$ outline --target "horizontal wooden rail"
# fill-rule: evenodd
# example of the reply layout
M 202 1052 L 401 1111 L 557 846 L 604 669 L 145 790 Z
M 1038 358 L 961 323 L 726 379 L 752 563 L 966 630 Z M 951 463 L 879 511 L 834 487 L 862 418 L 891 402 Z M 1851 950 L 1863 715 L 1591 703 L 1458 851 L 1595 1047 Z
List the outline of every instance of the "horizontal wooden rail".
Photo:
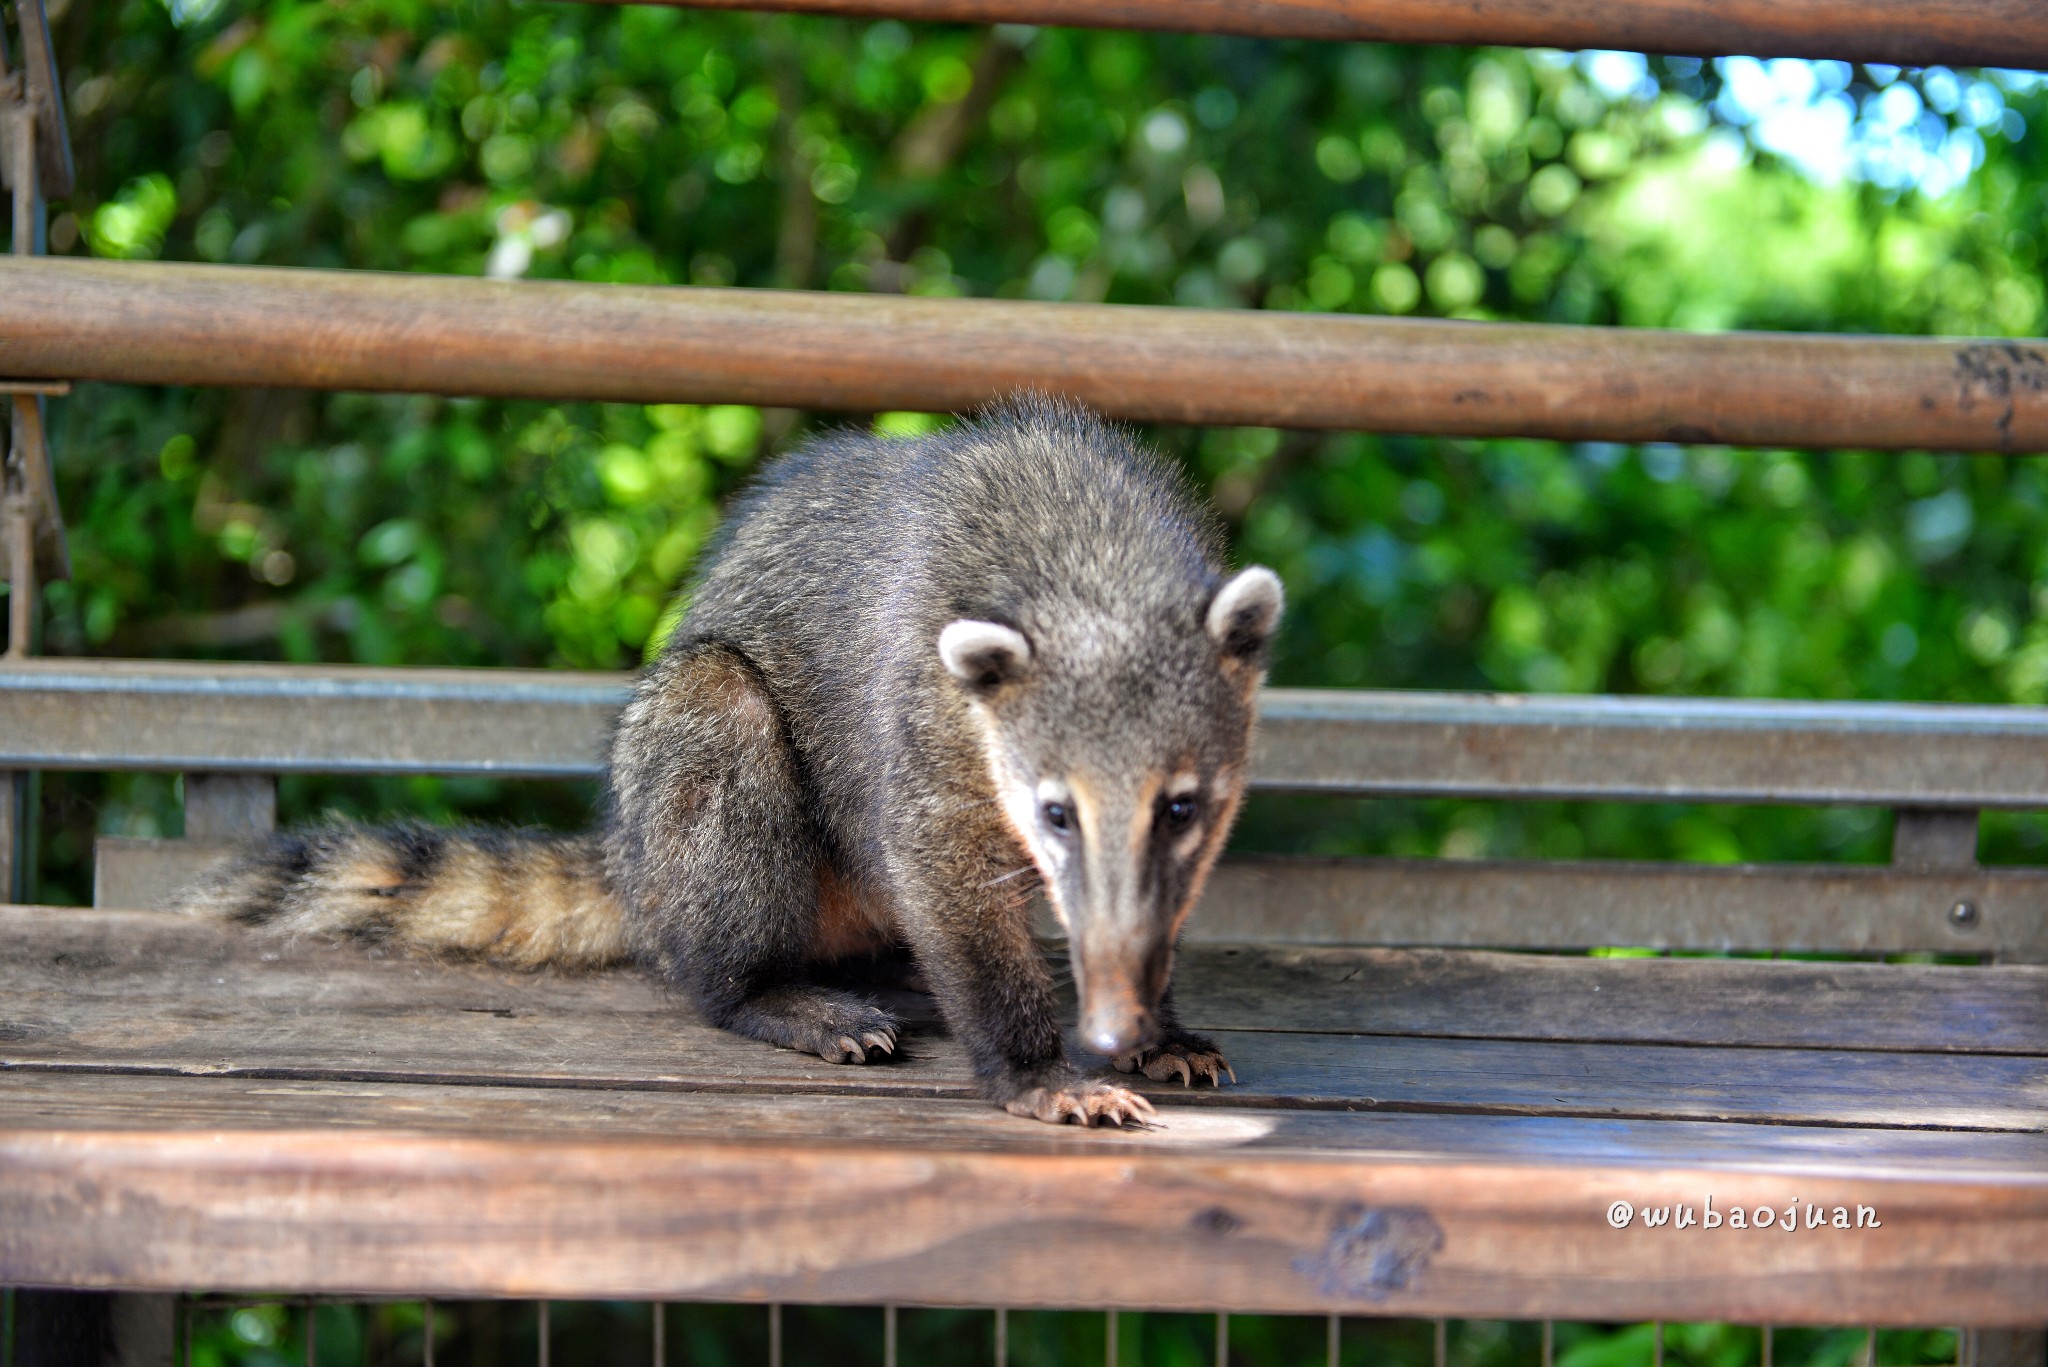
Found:
M 1788 334 L 1715 334 L 1294 313 L 608 285 L 60 259 L 0 262 L 0 378 L 63 378 L 145 384 L 255 385 L 586 400 L 739 402 L 823 409 L 963 411 L 1028 386 L 1058 391 L 1128 420 L 1563 439 L 2016 452 L 2048 451 L 2048 342 Z
M 1261 788 L 1338 794 L 2015 808 L 2048 807 L 2048 708 L 1983 706 L 1275 689 L 1265 693 L 1253 778 Z M 590 778 L 600 775 L 611 721 L 627 695 L 627 676 L 536 671 L 403 669 L 48 659 L 0 664 L 0 767 L 265 773 L 368 773 Z
M 1644 52 L 1822 57 L 1917 66 L 1939 63 L 2009 67 L 2048 67 L 2048 10 L 2032 0 L 1629 0 L 1299 0 L 660 0 L 690 8 L 760 10 L 933 21 L 1062 25 L 1324 40 L 1624 49 Z

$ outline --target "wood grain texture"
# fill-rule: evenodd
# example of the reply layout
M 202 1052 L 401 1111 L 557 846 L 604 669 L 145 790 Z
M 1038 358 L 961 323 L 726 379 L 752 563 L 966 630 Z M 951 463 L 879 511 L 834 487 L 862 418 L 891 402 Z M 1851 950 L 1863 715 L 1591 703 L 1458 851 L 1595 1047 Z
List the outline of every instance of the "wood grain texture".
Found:
M 1120 418 L 1178 423 L 1243 424 L 1484 436 L 2013 452 L 2048 451 L 2048 343 L 1780 334 L 1708 334 L 1267 312 L 578 284 L 70 259 L 0 262 L 0 375 L 157 384 L 254 385 L 638 402 L 721 401 L 831 409 L 964 411 L 1027 386 L 1064 393 Z
M 1187 1150 L 1383 1158 L 1654 1168 L 1679 1165 L 1833 1177 L 1954 1177 L 1995 1181 L 2048 1170 L 2048 1134 L 1761 1125 L 1743 1123 L 1260 1108 L 1215 1109 L 1168 1104 L 1152 1129 L 1084 1131 L 1028 1124 L 975 1100 L 784 1093 L 717 1094 L 646 1090 L 536 1088 L 517 1085 L 377 1082 L 110 1074 L 83 1083 L 76 1074 L 0 1070 L 0 1128 L 8 1131 L 263 1132 L 326 1129 L 467 1138 L 784 1142 L 795 1136 L 832 1147 L 886 1142 L 923 1151 L 1070 1155 Z
M 1061 1305 L 1508 1317 L 1731 1319 L 1742 1321 L 2026 1324 L 2048 1303 L 2048 1178 L 2036 1171 L 1997 1179 L 1820 1176 L 1681 1165 L 1658 1169 L 1182 1151 L 1031 1154 L 926 1151 L 883 1140 L 854 1144 L 424 1138 L 371 1131 L 178 1134 L 0 1129 L 0 1279 L 146 1288 L 194 1285 L 368 1294 L 684 1297 L 929 1304 Z M 1881 1228 L 1785 1232 L 1608 1227 L 1609 1203 L 1700 1209 L 1709 1194 L 1717 1207 L 1872 1206 Z
M 1700 1044 L 1735 1047 L 2048 1056 L 2048 966 L 1987 967 L 1670 958 L 1616 959 L 1432 949 L 1346 949 L 1194 944 L 1181 950 L 1175 976 L 1184 1015 L 1197 1029 L 1623 1044 Z M 681 1008 L 638 972 L 528 975 L 478 964 L 379 958 L 357 947 L 280 946 L 162 913 L 0 906 L 0 999 L 35 992 L 86 1002 L 187 1002 L 249 994 L 259 1009 L 304 1011 L 304 997 L 337 1010 L 385 1011 L 393 1004 L 487 1014 L 526 1011 L 622 1018 L 638 1031 L 675 1018 Z M 924 998 L 901 994 L 892 1003 L 920 1021 L 935 1018 Z
M 1043 24 L 1326 40 L 1622 49 L 1702 55 L 1800 56 L 1911 65 L 1937 64 L 2048 67 L 2048 17 L 2030 0 L 1723 0 L 661 0 L 690 8 L 742 9 L 950 22 Z
M 970 1097 L 958 1051 L 931 1028 L 912 1029 L 902 1065 L 837 1069 L 707 1029 L 637 974 L 523 975 L 312 945 L 281 946 L 163 914 L 0 908 L 0 1280 L 148 1290 L 184 1286 L 362 1294 L 642 1296 L 1508 1316 L 2025 1324 L 2048 1299 L 2048 1063 L 2022 992 L 2042 986 L 2042 970 L 1540 959 L 1506 955 L 1204 950 L 1188 956 L 1188 1013 L 1220 1032 L 1246 1083 L 1215 1095 L 1156 1088 L 1165 1123 L 1143 1134 L 1085 1133 L 1014 1119 Z M 1608 1226 L 1608 1204 L 1701 1203 L 1875 1207 L 1880 1228 L 1773 1232 Z M 1443 1037 L 1436 1030 L 1674 1033 L 1824 1038 L 1852 1033 L 1859 1013 L 1879 1016 L 1871 1036 L 1928 1047 L 1955 1030 L 1977 1054 Z
M 963 1053 L 922 1014 L 890 1063 L 849 1068 L 715 1030 L 639 973 L 523 976 L 481 966 L 378 958 L 354 948 L 267 945 L 236 931 L 164 917 L 21 909 L 0 917 L 0 1066 L 84 1074 L 115 1072 L 362 1081 L 514 1083 L 538 1086 L 748 1093 L 785 1092 L 964 1098 L 974 1094 Z M 1612 1043 L 1518 1037 L 1499 1038 L 1355 1033 L 1360 1011 L 1328 974 L 1269 975 L 1271 1010 L 1242 999 L 1210 1012 L 1200 974 L 1189 975 L 1186 1010 L 1190 1022 L 1213 1032 L 1239 1072 L 1240 1084 L 1220 1091 L 1147 1088 L 1184 1105 L 1753 1121 L 1815 1125 L 2017 1131 L 2048 1128 L 2048 1052 L 1952 1055 L 1851 1049 Z M 1544 996 L 1599 995 L 1602 984 L 1549 973 L 1546 987 L 1527 991 L 1520 1019 L 1541 1018 Z M 1407 997 L 1435 994 L 1457 1015 L 1456 972 L 1418 983 Z M 1722 1015 L 1771 1013 L 1767 991 L 1722 1001 Z M 1498 983 L 1482 973 L 1464 982 L 1475 1010 Z M 1812 990 L 1812 979 L 1784 979 L 1787 994 Z M 1904 992 L 1890 1010 L 1910 1016 L 1915 1002 Z M 1634 1015 L 1654 1013 L 1654 1000 L 1638 996 Z M 1998 970 L 2035 981 L 2036 970 Z M 1968 1016 L 1951 1001 L 1941 1016 Z

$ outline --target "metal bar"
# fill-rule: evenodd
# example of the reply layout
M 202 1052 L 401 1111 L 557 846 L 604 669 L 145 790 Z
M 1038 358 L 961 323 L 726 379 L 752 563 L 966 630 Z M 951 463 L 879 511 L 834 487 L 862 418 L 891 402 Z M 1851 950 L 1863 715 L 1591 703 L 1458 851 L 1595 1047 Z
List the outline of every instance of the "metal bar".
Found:
M 17 15 L 22 41 L 22 57 L 27 97 L 43 133 L 38 142 L 36 162 L 43 193 L 60 198 L 70 195 L 74 187 L 73 163 L 63 105 L 62 90 L 51 42 L 43 0 L 18 0 Z M 36 224 L 36 252 L 41 252 L 41 223 Z
M 1008 1367 L 1008 1339 L 1007 1308 L 997 1307 L 995 1311 L 994 1344 L 994 1359 L 995 1367 Z
M 185 834 L 187 838 L 236 838 L 266 834 L 276 827 L 277 780 L 270 775 L 191 773 L 184 777 Z
M 956 22 L 1061 25 L 1342 41 L 1599 48 L 1708 55 L 1806 56 L 1907 65 L 1936 64 L 2048 67 L 2048 24 L 2031 0 L 1978 0 L 1977 4 L 1923 5 L 1904 0 L 1669 0 L 1652 6 L 1625 0 L 1579 0 L 1568 6 L 1537 0 L 1115 0 L 658 0 L 679 6 Z
M 1761 1360 L 1760 1367 L 1773 1367 L 1773 1355 L 1774 1341 L 1773 1326 L 1766 1324 L 1761 1327 Z
M 4 658 L 9 661 L 27 659 L 33 650 L 37 600 L 34 541 L 34 518 L 32 506 L 27 494 L 10 487 L 0 502 L 0 519 L 4 519 L 4 529 L 8 560 L 9 603 L 7 644 Z
M 317 1367 L 317 1302 L 309 1300 L 304 1303 L 305 1309 L 305 1335 L 304 1358 L 305 1367 Z
M 1117 1367 L 1118 1359 L 1118 1313 L 1114 1308 L 1105 1312 L 1105 1367 Z
M 1554 1367 L 1554 1337 L 1555 1321 L 1546 1317 L 1541 1324 L 1541 1344 L 1540 1367 Z M 1763 1367 L 1769 1367 L 1768 1361 Z
M 884 1305 L 884 1324 L 883 1367 L 897 1367 L 898 1359 L 898 1315 L 896 1305 Z
M 2048 800 L 2048 707 L 1355 691 L 1267 690 L 1254 760 L 1253 784 L 1261 789 L 1348 795 L 1874 805 L 1922 808 L 2043 808 Z M 390 669 L 133 661 L 29 660 L 0 666 L 0 764 L 39 768 L 287 773 L 488 774 L 509 777 L 589 778 L 601 774 L 607 735 L 631 688 L 627 675 L 503 670 Z
M 963 411 L 1029 386 L 1065 394 L 1127 420 L 1577 440 L 1712 442 L 1745 445 L 2028 452 L 2048 449 L 2048 342 L 1762 333 L 1694 334 L 1652 330 L 1245 311 L 751 290 L 644 287 L 63 258 L 0 264 L 0 375 L 158 384 L 247 385 L 633 402 L 714 401 L 829 409 Z
M 431 1299 L 422 1302 L 423 1314 L 422 1367 L 435 1367 L 437 1329 L 434 1303 Z M 657 1356 L 657 1365 L 661 1361 Z
M 1600 860 L 1499 861 L 1242 857 L 1220 863 L 1187 926 L 1187 942 L 1460 946 L 1571 949 L 1626 945 L 1674 949 L 1782 949 L 1866 953 L 1919 952 L 2020 955 L 2048 952 L 2048 870 L 2024 866 L 1914 871 L 1885 865 L 1819 864 L 1714 865 Z
M 1866 1329 L 1866 1339 L 1863 1360 L 1864 1367 L 1877 1367 L 1877 1331 L 1874 1325 Z M 1662 1367 L 1660 1361 L 1657 1367 Z
M 1972 809 L 1907 809 L 1896 812 L 1893 838 L 1892 861 L 1897 866 L 1924 869 L 1956 869 L 1975 867 L 1979 835 L 1979 813 Z
M 1342 1317 L 1332 1313 L 1327 1320 L 1326 1367 L 1340 1367 L 1341 1347 L 1341 1333 Z
M 541 1299 L 537 1304 L 537 1367 L 550 1367 L 551 1356 L 550 1309 L 549 1302 Z
M 1216 1319 L 1216 1332 L 1215 1361 L 1216 1367 L 1227 1367 L 1229 1359 L 1229 1312 L 1218 1312 Z
M 1653 1322 L 1652 1367 L 1663 1367 L 1665 1356 L 1665 1343 L 1664 1324 L 1660 1322 Z
M 1433 1367 L 1446 1367 L 1447 1359 L 1447 1322 L 1443 1319 L 1439 1318 L 1433 1321 Z
M 11 396 L 13 442 L 9 462 L 10 493 L 19 493 L 29 500 L 35 550 L 44 579 L 53 580 L 70 578 L 68 546 L 51 469 L 44 412 L 44 396 L 34 392 L 17 392 Z
M 652 1319 L 653 1341 L 652 1354 L 654 1367 L 665 1367 L 667 1360 L 666 1346 L 667 1302 L 655 1300 L 652 1304 Z
M 783 1367 L 783 1306 L 778 1303 L 771 1303 L 768 1307 L 769 1344 L 768 1367 Z

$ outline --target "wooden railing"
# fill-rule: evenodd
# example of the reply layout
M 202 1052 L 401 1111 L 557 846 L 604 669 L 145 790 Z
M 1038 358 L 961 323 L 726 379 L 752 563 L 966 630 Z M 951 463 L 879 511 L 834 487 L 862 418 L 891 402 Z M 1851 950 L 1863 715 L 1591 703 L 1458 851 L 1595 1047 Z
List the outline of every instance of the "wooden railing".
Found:
M 734 402 L 845 410 L 961 411 L 1027 387 L 1059 391 L 1122 419 L 1586 440 L 2021 452 L 2048 451 L 2048 342 L 1788 334 L 1696 334 L 1638 329 L 1391 319 L 1372 316 L 966 300 L 736 289 L 666 288 L 173 264 L 0 259 L 0 375 L 154 384 L 249 385 L 641 402 Z
M 2048 13 L 2034 0 L 1976 0 L 1966 3 L 1912 0 L 1462 0 L 660 0 L 677 6 L 976 23 L 1007 23 L 1160 30 L 1272 38 L 1616 49 L 1663 53 L 1801 56 L 1909 65 L 1952 64 L 2016 67 L 2048 67 Z

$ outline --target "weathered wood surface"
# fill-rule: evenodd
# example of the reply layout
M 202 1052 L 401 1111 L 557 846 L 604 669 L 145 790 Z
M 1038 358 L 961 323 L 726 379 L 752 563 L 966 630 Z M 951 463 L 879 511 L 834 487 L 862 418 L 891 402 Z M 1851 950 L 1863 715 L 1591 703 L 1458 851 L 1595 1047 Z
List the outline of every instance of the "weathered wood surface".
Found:
M 0 1070 L 0 1131 L 174 1132 L 385 1131 L 421 1136 L 545 1140 L 572 1133 L 585 1138 L 750 1143 L 802 1139 L 835 1146 L 887 1141 L 918 1149 L 1040 1154 L 1214 1150 L 1245 1154 L 1276 1152 L 1347 1159 L 1510 1160 L 1547 1165 L 1607 1164 L 1644 1169 L 1696 1163 L 1793 1175 L 1864 1175 L 1897 1178 L 1960 1176 L 1994 1181 L 2048 1169 L 2048 1133 L 1845 1128 L 1716 1122 L 1269 1108 L 1212 1108 L 1181 1105 L 1169 1094 L 1158 1126 L 1085 1132 L 1024 1124 L 977 1100 L 770 1091 L 736 1094 L 629 1089 L 539 1088 L 520 1085 L 374 1082 L 132 1074 L 98 1074 L 87 1083 L 71 1073 Z
M 2048 15 L 2028 0 L 1680 0 L 1375 0 L 658 0 L 692 8 L 740 9 L 949 22 L 1039 24 L 1344 41 L 1595 48 L 1704 55 L 1800 56 L 1918 66 L 1936 64 L 2048 67 Z
M 1292 948 L 1260 945 L 1192 945 L 1181 951 L 1175 972 L 1184 1015 L 1199 1028 L 1248 1032 L 1402 1036 L 1618 1044 L 1698 1044 L 1741 1048 L 2048 1055 L 2048 966 L 1973 967 L 1683 958 L 1613 959 L 1468 951 Z M 353 946 L 279 945 L 242 932 L 159 913 L 0 906 L 0 1002 L 22 1002 L 31 994 L 99 1013 L 125 1001 L 176 1012 L 207 1012 L 243 999 L 255 1010 L 387 1013 L 395 1006 L 491 1016 L 504 1012 L 630 1021 L 633 1034 L 688 1020 L 691 1014 L 638 971 L 528 975 L 477 963 L 382 957 Z M 27 1013 L 0 1006 L 0 1014 L 20 1022 Z
M 604 1296 L 1137 1307 L 1474 1316 L 2027 1324 L 2048 1298 L 2048 1183 L 2038 1171 L 1989 1177 L 1861 1177 L 1714 1167 L 1369 1159 L 1189 1148 L 1153 1150 L 1076 1134 L 1061 1153 L 942 1151 L 908 1146 L 885 1134 L 844 1144 L 656 1140 L 455 1138 L 354 1130 L 158 1133 L 0 1129 L 0 1277 L 94 1285 L 277 1288 L 369 1294 Z M 1870 1207 L 1879 1228 L 1776 1231 L 1609 1227 L 1610 1204 L 1702 1210 L 1709 1195 L 1717 1207 Z
M 2048 342 L 1764 333 L 1725 334 L 1289 313 L 723 289 L 666 288 L 47 258 L 26 264 L 0 259 L 0 376 L 165 384 L 247 385 L 634 402 L 739 402 L 823 409 L 964 411 L 1027 387 L 1063 393 L 1119 418 L 1147 421 L 1591 440 L 2018 452 L 2048 451 Z
M 237 931 L 165 917 L 27 909 L 6 913 L 8 955 L 0 964 L 0 1065 L 51 1070 L 431 1082 L 441 1080 L 733 1092 L 777 1090 L 947 1097 L 973 1095 L 964 1055 L 935 1025 L 914 1023 L 892 1061 L 854 1068 L 760 1045 L 712 1027 L 639 973 L 521 976 L 482 966 L 375 957 L 354 947 L 266 946 Z M 1372 980 L 1346 982 L 1329 963 L 1316 975 L 1255 971 L 1250 950 L 1217 956 L 1187 976 L 1184 1008 L 1191 1024 L 1214 1033 L 1240 1074 L 1238 1086 L 1183 1094 L 1189 1104 L 1609 1117 L 1673 1117 L 1826 1125 L 2004 1130 L 2048 1128 L 2048 1046 L 2039 1041 L 2040 1012 L 2002 1038 L 2019 1052 L 1946 1055 L 1832 1047 L 1685 1045 L 1612 1041 L 1619 1031 L 1580 1003 L 1576 1023 L 1603 1043 L 1557 1037 L 1544 1002 L 1602 995 L 1604 984 L 1540 963 L 1540 986 L 1495 990 L 1516 972 L 1512 956 L 1493 956 L 1492 973 L 1413 974 L 1401 957 L 1381 957 L 1379 977 L 1409 980 L 1409 997 L 1435 996 L 1439 1017 L 1491 1016 L 1490 1034 L 1368 1033 Z M 1699 962 L 1681 967 L 1751 976 L 1751 989 L 1670 1009 L 1690 1021 L 1719 1013 L 1726 1034 L 1742 1012 L 1770 1019 L 1772 965 Z M 1909 991 L 1914 978 L 1947 970 L 1900 974 L 1890 1011 L 1920 1023 L 1922 1043 L 1940 1039 L 1940 1022 L 1971 1015 L 1953 999 L 1923 1012 Z M 1220 975 L 1267 986 L 1220 994 L 1214 1008 L 1206 988 Z M 1639 993 L 1631 1013 L 1640 1021 L 1655 1013 L 1654 998 Z M 2005 969 L 2021 983 L 2040 984 L 2041 970 Z M 1812 991 L 1813 978 L 1800 971 L 1785 992 Z
M 182 1286 L 396 1294 L 630 1295 L 1454 1314 L 2021 1323 L 2048 1299 L 2048 970 L 1697 961 L 1594 961 L 1483 954 L 1203 949 L 1188 954 L 1182 992 L 1191 1019 L 1220 1033 L 1244 1082 L 1217 1094 L 1156 1087 L 1165 1123 L 1143 1134 L 1058 1132 L 972 1100 L 958 1051 L 931 1025 L 913 1026 L 902 1063 L 837 1068 L 711 1031 L 637 974 L 530 975 L 372 955 L 356 947 L 266 944 L 237 931 L 150 913 L 0 909 L 0 1280 L 143 1288 Z M 1611 1201 L 1654 1207 L 1712 1194 L 1717 1206 L 1873 1205 L 1882 1228 L 1774 1233 L 1608 1227 Z M 1611 1040 L 1690 1035 L 1724 1042 L 1684 1046 Z

